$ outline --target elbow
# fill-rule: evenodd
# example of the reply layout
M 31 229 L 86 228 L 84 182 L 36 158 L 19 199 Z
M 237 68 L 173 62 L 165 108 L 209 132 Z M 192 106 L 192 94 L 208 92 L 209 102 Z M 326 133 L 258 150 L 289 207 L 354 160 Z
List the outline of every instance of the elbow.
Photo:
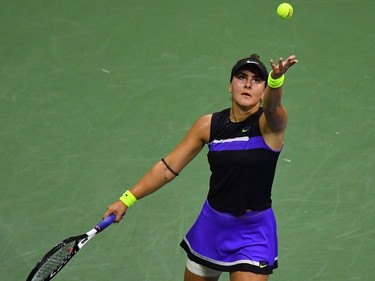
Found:
M 165 170 L 163 176 L 164 184 L 166 184 L 170 182 L 176 178 L 177 176 L 173 174 L 168 170 Z
M 163 157 L 161 160 L 162 171 L 163 173 L 163 179 L 165 183 L 165 184 L 171 181 L 177 177 L 178 175 L 179 177 L 179 173 L 177 172 L 173 169 L 171 167 L 164 159 Z

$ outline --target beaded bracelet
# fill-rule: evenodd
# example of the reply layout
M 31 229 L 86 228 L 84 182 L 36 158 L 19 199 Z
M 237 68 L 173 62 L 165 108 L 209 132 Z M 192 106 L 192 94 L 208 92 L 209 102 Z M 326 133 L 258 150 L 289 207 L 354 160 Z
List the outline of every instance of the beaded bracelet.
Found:
M 129 208 L 137 201 L 137 198 L 128 190 L 123 193 L 123 195 L 118 199 L 122 202 Z
M 278 88 L 282 86 L 285 78 L 285 75 L 284 74 L 280 77 L 276 79 L 272 78 L 271 73 L 268 76 L 268 80 L 267 82 L 269 86 L 269 87 L 274 88 Z
M 179 177 L 179 173 L 175 171 L 168 165 L 164 159 L 163 157 L 161 160 L 162 162 L 165 166 L 173 175 L 177 177 L 178 175 Z

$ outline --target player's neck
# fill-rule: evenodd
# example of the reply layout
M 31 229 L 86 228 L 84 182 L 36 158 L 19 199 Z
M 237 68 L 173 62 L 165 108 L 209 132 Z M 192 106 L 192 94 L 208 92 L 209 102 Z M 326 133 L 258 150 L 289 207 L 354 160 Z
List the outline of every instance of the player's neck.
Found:
M 236 123 L 241 122 L 245 120 L 257 112 L 260 106 L 259 102 L 256 106 L 249 108 L 248 107 L 244 108 L 238 106 L 232 105 L 232 106 L 230 110 L 230 121 Z

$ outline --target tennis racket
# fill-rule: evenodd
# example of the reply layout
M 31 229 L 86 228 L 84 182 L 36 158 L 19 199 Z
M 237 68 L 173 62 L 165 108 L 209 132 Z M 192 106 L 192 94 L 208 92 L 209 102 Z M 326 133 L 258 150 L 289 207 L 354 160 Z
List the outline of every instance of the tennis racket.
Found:
M 43 256 L 42 258 L 36 265 L 27 278 L 26 281 L 46 281 L 50 280 L 57 275 L 57 274 L 73 257 L 81 248 L 97 234 L 101 232 L 115 221 L 115 214 L 111 214 L 99 223 L 93 228 L 84 234 L 77 236 L 71 237 L 64 240 L 59 243 Z

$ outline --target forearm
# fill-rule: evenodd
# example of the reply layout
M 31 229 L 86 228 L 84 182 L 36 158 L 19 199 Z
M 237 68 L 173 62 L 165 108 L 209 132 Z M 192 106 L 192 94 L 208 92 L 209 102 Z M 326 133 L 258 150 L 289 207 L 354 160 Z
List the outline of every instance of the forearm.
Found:
M 287 114 L 281 102 L 283 91 L 282 85 L 284 80 L 284 75 L 274 75 L 272 71 L 269 75 L 267 83 L 268 84 L 265 90 L 265 93 L 263 97 L 263 103 L 262 105 L 267 123 L 267 127 L 270 131 L 275 132 L 284 132 L 287 122 Z
M 141 180 L 130 189 L 131 193 L 138 199 L 140 199 L 156 191 L 176 177 L 175 175 L 171 173 L 161 161 L 159 161 L 145 174 Z
M 106 217 L 112 213 L 116 214 L 116 222 L 119 222 L 129 207 L 133 205 L 136 201 L 154 192 L 172 180 L 176 177 L 160 160 L 146 173 L 140 181 L 124 193 L 118 200 L 107 207 L 107 210 L 103 216 Z
M 265 90 L 265 93 L 263 99 L 262 106 L 264 111 L 268 111 L 269 112 L 277 110 L 277 109 L 281 104 L 282 95 L 283 91 L 282 86 L 277 88 L 272 88 L 269 86 L 267 86 Z

